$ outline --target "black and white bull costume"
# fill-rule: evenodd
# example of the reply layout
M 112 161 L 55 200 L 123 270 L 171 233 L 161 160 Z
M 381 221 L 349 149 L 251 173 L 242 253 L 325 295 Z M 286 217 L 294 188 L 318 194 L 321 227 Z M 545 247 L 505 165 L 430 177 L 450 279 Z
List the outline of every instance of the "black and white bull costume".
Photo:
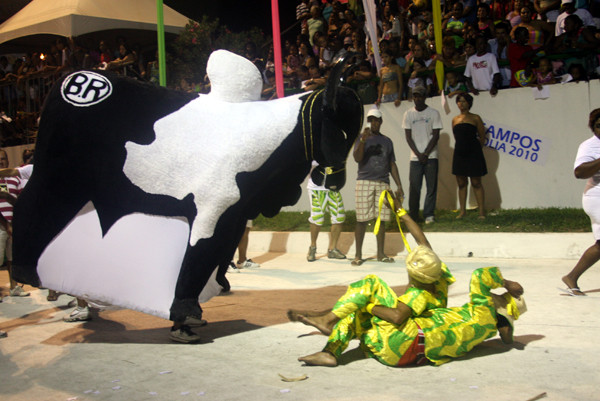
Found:
M 261 214 L 272 218 L 283 206 L 295 204 L 301 195 L 301 184 L 310 170 L 312 160 L 319 162 L 327 187 L 340 190 L 345 180 L 345 160 L 361 128 L 363 113 L 361 102 L 353 91 L 340 85 L 344 62 L 335 65 L 325 90 L 269 101 L 258 101 L 262 85 L 260 73 L 248 60 L 225 51 L 217 51 L 211 55 L 207 68 L 212 87 L 210 94 L 199 96 L 156 87 L 107 73 L 80 71 L 65 77 L 49 94 L 42 115 L 34 159 L 34 173 L 16 204 L 14 216 L 14 275 L 19 281 L 180 321 L 189 316 L 202 316 L 199 295 L 216 272 L 216 267 L 231 260 L 248 220 Z

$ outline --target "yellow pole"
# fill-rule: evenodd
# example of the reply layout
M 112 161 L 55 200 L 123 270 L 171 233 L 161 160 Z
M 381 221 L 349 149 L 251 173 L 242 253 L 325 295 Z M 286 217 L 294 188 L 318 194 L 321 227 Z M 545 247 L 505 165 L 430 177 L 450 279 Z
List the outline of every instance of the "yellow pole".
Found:
M 432 3 L 433 20 L 434 28 L 435 48 L 437 53 L 440 54 L 442 53 L 442 41 L 441 18 L 441 7 L 440 0 L 433 0 Z M 442 61 L 437 61 L 435 70 L 438 84 L 438 87 L 443 90 L 444 76 L 444 67 Z

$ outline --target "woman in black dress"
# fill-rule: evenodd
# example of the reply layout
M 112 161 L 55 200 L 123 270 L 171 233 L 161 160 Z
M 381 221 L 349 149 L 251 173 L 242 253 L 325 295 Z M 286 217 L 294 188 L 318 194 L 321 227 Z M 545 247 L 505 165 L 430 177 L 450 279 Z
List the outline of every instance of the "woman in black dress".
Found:
M 470 176 L 472 189 L 474 191 L 478 206 L 480 219 L 485 219 L 484 198 L 484 190 L 481 181 L 481 177 L 488 173 L 482 149 L 485 143 L 486 137 L 486 131 L 482 120 L 479 115 L 471 113 L 470 109 L 473 103 L 473 97 L 468 94 L 464 93 L 457 95 L 456 102 L 460 112 L 459 116 L 454 117 L 452 123 L 455 142 L 455 148 L 453 157 L 452 174 L 456 176 L 458 186 L 458 190 L 460 210 L 457 218 L 460 219 L 466 215 L 466 206 L 468 179 Z

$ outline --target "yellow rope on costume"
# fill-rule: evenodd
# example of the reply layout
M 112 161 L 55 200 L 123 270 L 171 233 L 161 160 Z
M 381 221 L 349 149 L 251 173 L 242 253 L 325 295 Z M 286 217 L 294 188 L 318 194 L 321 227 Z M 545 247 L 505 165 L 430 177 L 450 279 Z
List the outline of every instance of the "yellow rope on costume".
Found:
M 390 208 L 396 219 L 398 226 L 400 232 L 405 246 L 408 252 L 410 253 L 411 249 L 408 243 L 401 227 L 401 222 L 400 218 L 408 212 L 403 208 L 396 210 L 393 198 L 388 190 L 383 190 L 379 198 L 378 212 L 378 216 L 374 228 L 374 234 L 377 235 L 378 234 L 381 222 L 381 212 L 386 195 Z
M 504 297 L 508 300 L 506 308 L 507 309 L 507 313 L 512 316 L 516 320 L 518 319 L 520 315 L 520 311 L 518 307 L 514 298 L 514 297 L 510 296 L 506 297 L 506 296 Z
M 310 94 L 303 106 L 302 109 L 303 134 L 305 153 L 306 160 L 310 161 L 314 159 L 314 144 L 313 137 L 312 116 L 313 108 L 315 101 L 320 94 L 325 90 L 321 89 Z M 311 154 L 309 159 L 307 143 L 306 123 L 305 118 L 306 120 L 305 109 L 310 102 L 308 113 L 309 117 L 308 126 L 310 137 Z

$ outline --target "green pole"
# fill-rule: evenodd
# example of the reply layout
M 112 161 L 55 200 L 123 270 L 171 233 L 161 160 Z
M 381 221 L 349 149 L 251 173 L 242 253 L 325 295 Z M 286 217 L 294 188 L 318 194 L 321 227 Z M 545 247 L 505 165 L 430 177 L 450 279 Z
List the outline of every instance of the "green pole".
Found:
M 159 74 L 159 85 L 165 87 L 166 85 L 166 68 L 165 45 L 164 25 L 163 8 L 163 0 L 156 0 L 157 6 L 157 28 L 158 50 Z

